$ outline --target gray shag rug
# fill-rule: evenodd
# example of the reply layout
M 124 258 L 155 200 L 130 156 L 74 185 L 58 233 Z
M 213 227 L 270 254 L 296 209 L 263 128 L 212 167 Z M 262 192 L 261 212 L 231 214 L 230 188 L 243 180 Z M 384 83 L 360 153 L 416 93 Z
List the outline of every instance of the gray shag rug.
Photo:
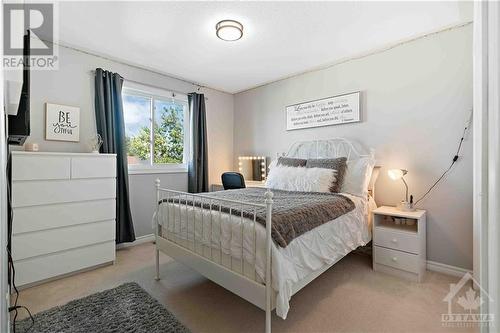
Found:
M 29 318 L 23 319 L 16 324 L 16 332 L 45 333 L 72 333 L 107 332 L 120 333 L 124 332 L 131 333 L 178 332 L 189 333 L 190 331 L 184 326 L 167 310 L 155 299 L 135 283 L 126 283 L 115 288 L 107 290 L 70 302 L 65 305 L 47 310 L 34 315 L 35 325 L 29 330 L 32 323 Z

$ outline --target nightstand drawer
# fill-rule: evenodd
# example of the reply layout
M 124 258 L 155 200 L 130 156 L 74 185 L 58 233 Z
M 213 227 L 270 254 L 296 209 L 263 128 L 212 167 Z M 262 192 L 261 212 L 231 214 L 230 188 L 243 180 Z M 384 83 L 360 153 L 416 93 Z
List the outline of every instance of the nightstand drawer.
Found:
M 388 228 L 376 227 L 375 226 L 374 231 L 373 240 L 375 245 L 377 245 L 388 248 L 412 253 L 419 254 L 419 242 L 418 235 L 407 232 L 402 232 L 390 230 Z
M 402 270 L 411 272 L 415 273 L 419 273 L 420 268 L 419 265 L 419 256 L 417 255 L 395 250 L 393 250 L 377 246 L 374 246 L 373 250 L 374 262 L 380 264 L 388 266 Z

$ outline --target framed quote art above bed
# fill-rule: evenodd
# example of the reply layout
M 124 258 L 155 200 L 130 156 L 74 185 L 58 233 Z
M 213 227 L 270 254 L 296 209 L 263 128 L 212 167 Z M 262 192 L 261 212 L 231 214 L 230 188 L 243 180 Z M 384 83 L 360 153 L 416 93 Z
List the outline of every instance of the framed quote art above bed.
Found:
M 316 127 L 342 124 L 356 122 L 360 122 L 360 92 L 345 94 L 316 100 L 292 105 L 286 107 L 286 130 L 292 130 Z

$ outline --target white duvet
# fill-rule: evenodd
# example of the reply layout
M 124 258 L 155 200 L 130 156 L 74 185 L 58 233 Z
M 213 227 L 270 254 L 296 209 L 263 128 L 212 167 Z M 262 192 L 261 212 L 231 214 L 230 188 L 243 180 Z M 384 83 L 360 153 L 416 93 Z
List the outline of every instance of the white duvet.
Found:
M 163 229 L 163 236 L 208 258 L 248 277 L 260 282 L 265 280 L 265 227 L 246 218 L 206 209 L 187 207 L 183 204 L 169 203 L 168 218 L 167 217 L 167 203 L 160 206 L 158 217 Z M 326 265 L 331 265 L 359 246 L 365 245 L 371 238 L 369 218 L 369 211 L 375 207 L 375 201 L 345 194 L 355 203 L 355 209 L 348 213 L 322 225 L 294 239 L 286 248 L 282 248 L 273 243 L 272 252 L 272 286 L 276 293 L 275 305 L 277 315 L 285 319 L 289 309 L 289 301 L 293 293 L 294 287 L 298 282 Z M 242 250 L 242 236 L 244 245 Z

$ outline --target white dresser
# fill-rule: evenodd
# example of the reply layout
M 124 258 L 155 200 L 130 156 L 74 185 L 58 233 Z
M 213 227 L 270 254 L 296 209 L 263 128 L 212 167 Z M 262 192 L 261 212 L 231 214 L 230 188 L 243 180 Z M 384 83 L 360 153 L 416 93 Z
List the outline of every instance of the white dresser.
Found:
M 115 257 L 116 169 L 116 154 L 57 153 L 39 152 L 12 152 L 12 194 L 13 222 L 12 253 L 16 271 L 16 284 L 20 286 L 32 284 L 41 281 L 114 261 Z
M 383 206 L 373 210 L 373 270 L 380 271 L 419 282 L 421 282 L 426 271 L 426 210 L 418 210 L 411 212 L 403 212 L 393 207 Z

